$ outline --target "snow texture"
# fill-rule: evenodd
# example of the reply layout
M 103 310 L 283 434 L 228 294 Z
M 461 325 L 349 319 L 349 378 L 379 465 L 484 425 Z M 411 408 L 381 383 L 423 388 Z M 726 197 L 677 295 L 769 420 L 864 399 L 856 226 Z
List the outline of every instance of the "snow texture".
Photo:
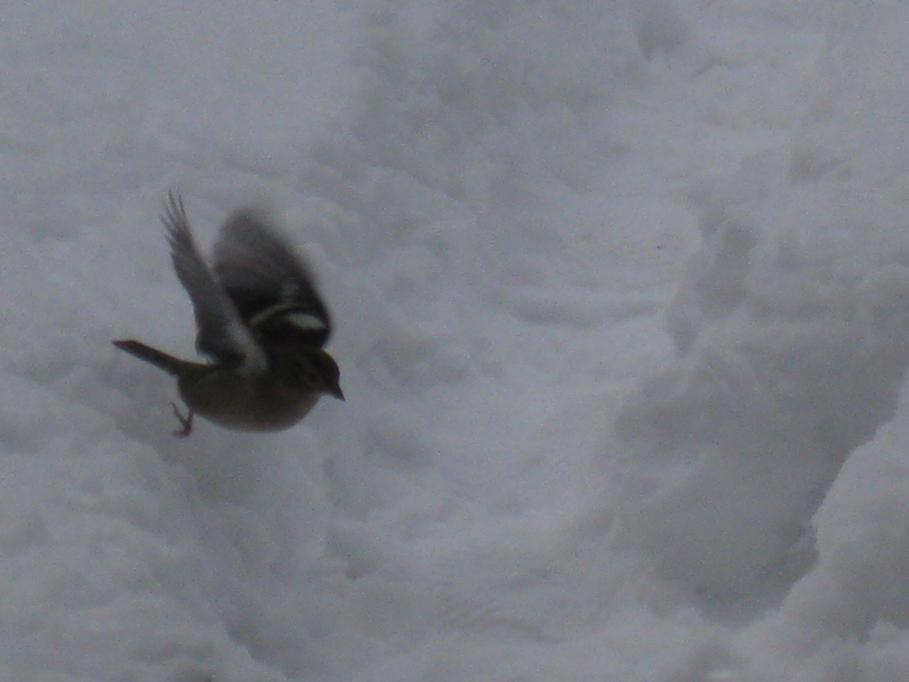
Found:
M 12 682 L 553 682 L 891 682 L 909 679 L 909 398 L 904 387 L 909 344 L 909 7 L 896 2 L 633 0 L 610 2 L 437 0 L 332 2 L 87 0 L 77 3 L 10 3 L 0 26 L 0 348 L 0 679 Z M 192 309 L 171 268 L 159 215 L 170 189 L 181 191 L 200 243 L 208 249 L 223 218 L 242 205 L 267 205 L 313 265 L 338 330 L 330 343 L 348 402 L 323 400 L 297 428 L 276 434 L 246 436 L 200 422 L 191 439 L 174 439 L 172 380 L 112 347 L 112 338 L 133 337 L 192 358 Z

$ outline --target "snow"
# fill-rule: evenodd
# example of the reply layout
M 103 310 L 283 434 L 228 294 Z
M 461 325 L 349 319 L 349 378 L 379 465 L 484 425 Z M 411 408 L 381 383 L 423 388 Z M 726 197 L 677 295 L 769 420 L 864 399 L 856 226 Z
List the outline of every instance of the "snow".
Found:
M 156 2 L 89 0 L 78 3 L 20 3 L 6 8 L 0 34 L 0 193 L 5 209 L 0 238 L 0 679 L 14 682 L 565 681 L 692 682 L 887 682 L 909 679 L 909 454 L 909 401 L 904 386 L 909 354 L 909 90 L 909 9 L 898 3 L 658 0 L 600 3 L 542 2 Z M 348 402 L 323 400 L 297 428 L 277 434 L 246 435 L 199 422 L 191 439 L 174 439 L 172 380 L 113 348 L 113 338 L 132 337 L 192 357 L 192 309 L 173 272 L 158 217 L 169 189 L 181 191 L 201 245 L 210 247 L 220 221 L 244 203 L 268 205 L 313 265 L 338 327 L 331 344 Z

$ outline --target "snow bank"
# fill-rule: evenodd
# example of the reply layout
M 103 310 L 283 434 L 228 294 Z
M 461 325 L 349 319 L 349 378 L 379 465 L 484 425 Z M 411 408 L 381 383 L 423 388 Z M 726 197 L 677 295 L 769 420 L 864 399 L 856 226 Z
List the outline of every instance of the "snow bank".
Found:
M 905 73 L 908 12 L 896 4 L 629 2 L 242 3 L 115 3 L 96 0 L 72 9 L 29 3 L 8 10 L 2 27 L 0 157 L 5 226 L 0 231 L 0 587 L 0 678 L 12 680 L 167 680 L 171 682 L 285 682 L 289 680 L 623 680 L 647 682 L 906 679 L 909 606 L 900 582 L 907 569 L 906 404 L 899 399 L 909 352 Z M 339 326 L 332 344 L 349 402 L 320 404 L 300 427 L 277 435 L 246 437 L 202 424 L 189 442 L 171 438 L 170 382 L 109 346 L 110 338 L 131 335 L 191 355 L 191 310 L 172 272 L 155 214 L 170 187 L 181 189 L 202 244 L 211 243 L 217 222 L 244 200 L 266 198 L 311 258 Z
M 888 82 L 893 60 L 906 53 L 891 40 L 870 37 L 881 22 L 889 24 L 885 36 L 899 36 L 905 15 L 895 10 L 866 21 L 868 33 L 831 33 L 821 69 L 825 76 L 801 124 L 787 144 L 751 160 L 726 184 L 694 195 L 702 210 L 703 249 L 695 256 L 667 315 L 679 359 L 668 370 L 643 384 L 628 401 L 618 419 L 618 431 L 630 449 L 624 516 L 627 534 L 669 575 L 709 598 L 742 598 L 781 578 L 791 580 L 808 559 L 798 545 L 847 456 L 893 416 L 909 353 L 909 258 L 905 237 L 909 215 L 905 200 L 907 161 L 906 99 Z
M 866 268 L 862 291 L 878 304 L 870 308 L 868 328 L 881 330 L 880 347 L 854 365 L 855 381 L 838 389 L 845 404 L 841 418 L 849 425 L 868 414 L 874 404 L 890 421 L 852 453 L 814 519 L 817 530 L 817 562 L 813 570 L 792 587 L 781 607 L 739 635 L 740 646 L 750 656 L 754 679 L 895 680 L 908 676 L 909 611 L 904 578 L 909 567 L 906 494 L 909 459 L 906 452 L 907 416 L 904 387 L 900 400 L 892 397 L 899 389 L 906 335 L 903 321 L 906 308 L 906 187 L 909 164 L 907 109 L 904 75 L 909 56 L 903 37 L 909 28 L 909 11 L 894 5 L 866 14 L 852 9 L 844 10 L 831 30 L 830 45 L 811 126 L 795 148 L 799 168 L 831 187 L 841 201 L 827 200 L 853 226 L 851 251 L 841 257 L 844 264 Z M 879 379 L 878 395 L 870 396 L 861 388 L 875 377 Z M 868 333 L 855 340 L 856 347 L 867 350 Z M 831 220 L 832 226 L 843 226 L 843 220 Z M 893 378 L 881 380 L 889 370 Z

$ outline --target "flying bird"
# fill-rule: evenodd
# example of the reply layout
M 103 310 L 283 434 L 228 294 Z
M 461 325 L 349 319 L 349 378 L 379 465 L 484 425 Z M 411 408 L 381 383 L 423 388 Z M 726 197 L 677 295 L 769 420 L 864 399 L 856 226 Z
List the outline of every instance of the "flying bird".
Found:
M 182 198 L 170 192 L 161 220 L 165 226 L 175 270 L 192 303 L 197 327 L 196 349 L 211 358 L 211 362 L 197 362 L 180 359 L 133 339 L 114 340 L 115 346 L 175 376 L 180 394 L 188 408 L 185 414 L 172 402 L 173 411 L 182 426 L 174 435 L 189 436 L 195 413 L 228 429 L 247 431 L 271 431 L 287 429 L 301 420 L 324 394 L 343 400 L 337 363 L 323 348 L 332 333 L 332 321 L 308 267 L 264 217 L 252 209 L 240 209 L 226 219 L 214 248 L 211 266 L 201 257 L 190 228 Z

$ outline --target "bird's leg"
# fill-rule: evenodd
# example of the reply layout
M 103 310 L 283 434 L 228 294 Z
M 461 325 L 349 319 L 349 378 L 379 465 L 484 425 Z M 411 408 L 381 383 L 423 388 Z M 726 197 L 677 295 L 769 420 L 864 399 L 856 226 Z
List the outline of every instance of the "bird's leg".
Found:
M 181 424 L 182 428 L 173 432 L 173 435 L 179 437 L 188 437 L 191 433 L 194 413 L 192 409 L 188 407 L 188 412 L 184 417 L 175 403 L 171 402 L 172 409 L 175 416 Z

